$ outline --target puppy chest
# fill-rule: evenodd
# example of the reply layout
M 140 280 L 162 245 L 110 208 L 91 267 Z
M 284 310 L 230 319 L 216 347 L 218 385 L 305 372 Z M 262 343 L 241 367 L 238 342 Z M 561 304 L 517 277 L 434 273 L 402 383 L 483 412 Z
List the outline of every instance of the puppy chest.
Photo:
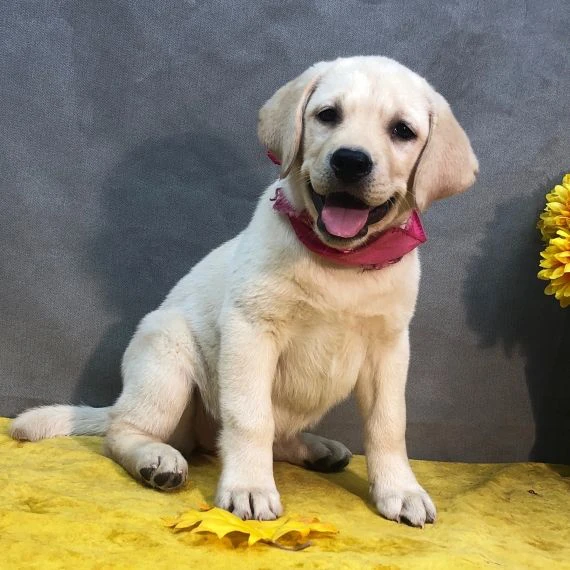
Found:
M 335 326 L 321 326 L 303 327 L 296 331 L 280 357 L 274 382 L 273 397 L 280 404 L 299 412 L 312 412 L 320 409 L 324 410 L 345 398 L 353 389 L 364 360 L 366 349 L 364 339 L 355 332 L 339 324 Z

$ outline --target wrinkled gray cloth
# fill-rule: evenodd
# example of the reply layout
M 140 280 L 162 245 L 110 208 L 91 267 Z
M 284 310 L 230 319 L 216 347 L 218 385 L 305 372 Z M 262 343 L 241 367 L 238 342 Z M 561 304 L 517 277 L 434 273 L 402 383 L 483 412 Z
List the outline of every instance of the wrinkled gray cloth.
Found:
M 102 405 L 111 403 L 120 391 L 119 359 L 138 320 L 155 306 L 198 259 L 245 227 L 259 193 L 277 174 L 256 140 L 257 109 L 275 90 L 313 62 L 342 55 L 377 54 L 391 56 L 425 76 L 449 100 L 479 156 L 481 172 L 477 185 L 467 194 L 435 205 L 424 218 L 430 241 L 422 248 L 423 282 L 412 334 L 412 360 L 408 389 L 408 446 L 413 457 L 452 460 L 500 461 L 534 459 L 570 462 L 570 371 L 568 317 L 536 278 L 539 244 L 535 223 L 546 193 L 570 166 L 569 10 L 565 0 L 534 2 L 347 1 L 261 2 L 169 0 L 3 1 L 0 6 L 0 176 L 1 184 L 0 233 L 2 260 L 0 267 L 0 414 L 13 415 L 30 405 L 65 401 Z M 341 439 L 357 451 L 361 450 L 360 420 L 351 401 L 331 413 L 320 427 L 321 432 Z

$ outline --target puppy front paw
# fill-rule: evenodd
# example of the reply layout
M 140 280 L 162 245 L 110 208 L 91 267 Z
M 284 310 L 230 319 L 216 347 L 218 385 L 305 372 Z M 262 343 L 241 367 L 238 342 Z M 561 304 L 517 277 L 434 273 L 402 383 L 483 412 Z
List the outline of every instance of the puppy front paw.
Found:
M 216 505 L 232 513 L 243 520 L 251 519 L 262 520 L 273 520 L 281 516 L 283 510 L 280 499 L 280 495 L 275 487 L 254 487 L 250 488 L 238 487 L 227 487 L 222 485 L 219 489 L 215 501 Z
M 431 499 L 425 490 L 419 484 L 407 485 L 399 485 L 393 483 L 389 485 L 374 484 L 371 491 L 372 497 L 378 510 L 381 515 L 390 520 L 400 522 L 404 521 L 415 527 L 423 527 L 427 523 L 433 523 L 436 519 L 436 509 Z
M 166 444 L 160 443 L 151 443 L 143 446 L 138 450 L 139 455 L 135 469 L 135 476 L 139 478 L 145 485 L 161 490 L 166 491 L 173 490 L 181 487 L 187 481 L 188 467 L 186 460 L 177 450 Z

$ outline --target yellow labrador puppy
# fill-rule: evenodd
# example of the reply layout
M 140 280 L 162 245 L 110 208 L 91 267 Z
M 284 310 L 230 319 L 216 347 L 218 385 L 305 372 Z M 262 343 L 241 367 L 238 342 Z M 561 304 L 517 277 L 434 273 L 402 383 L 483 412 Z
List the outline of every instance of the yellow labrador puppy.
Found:
M 160 489 L 178 488 L 188 478 L 186 456 L 195 446 L 219 451 L 223 465 L 215 503 L 243 518 L 272 519 L 283 513 L 271 462 L 281 460 L 323 471 L 341 470 L 352 456 L 344 445 L 303 431 L 355 390 L 364 421 L 365 443 L 372 500 L 383 517 L 420 526 L 435 520 L 436 508 L 410 469 L 405 442 L 405 388 L 409 357 L 408 327 L 416 304 L 420 272 L 416 246 L 425 240 L 418 214 L 434 200 L 462 192 L 473 184 L 479 166 L 467 137 L 444 99 L 422 78 L 393 60 L 381 57 L 354 57 L 316 64 L 282 88 L 260 109 L 259 137 L 281 168 L 281 177 L 263 193 L 250 223 L 242 233 L 212 252 L 175 286 L 162 305 L 143 319 L 125 353 L 122 368 L 124 388 L 116 403 L 110 408 L 55 406 L 28 410 L 12 422 L 11 436 L 28 440 L 68 434 L 106 434 L 106 452 L 141 482 Z

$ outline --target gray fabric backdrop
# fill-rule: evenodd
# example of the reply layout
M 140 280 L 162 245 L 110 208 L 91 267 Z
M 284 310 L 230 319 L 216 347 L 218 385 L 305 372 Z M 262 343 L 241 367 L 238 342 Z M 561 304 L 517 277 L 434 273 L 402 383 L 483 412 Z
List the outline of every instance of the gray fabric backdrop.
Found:
M 95 0 L 3 1 L 0 6 L 0 238 L 2 260 L 0 266 L 0 414 L 12 415 L 33 404 L 68 401 L 102 405 L 111 403 L 120 390 L 119 360 L 136 323 L 200 257 L 245 226 L 259 192 L 277 174 L 256 141 L 256 110 L 275 89 L 317 60 L 357 54 L 381 54 L 393 57 L 423 74 L 448 98 L 471 138 L 480 160 L 481 174 L 476 187 L 464 196 L 436 205 L 424 218 L 431 239 L 423 249 L 423 285 L 412 333 L 412 362 L 409 384 L 409 448 L 413 457 L 453 460 L 497 461 L 535 459 L 570 462 L 570 379 L 568 314 L 542 293 L 544 284 L 535 278 L 539 244 L 534 226 L 546 192 L 570 165 L 569 16 L 565 0 L 533 2 L 351 1 L 289 1 Z M 320 429 L 361 450 L 359 420 L 352 401 L 331 413 Z

